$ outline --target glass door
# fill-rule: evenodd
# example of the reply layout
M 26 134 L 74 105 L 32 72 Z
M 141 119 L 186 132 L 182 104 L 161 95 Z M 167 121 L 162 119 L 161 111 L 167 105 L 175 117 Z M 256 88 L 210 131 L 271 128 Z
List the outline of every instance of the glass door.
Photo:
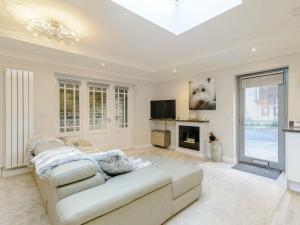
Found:
M 285 75 L 285 71 L 273 71 L 275 72 L 264 73 L 240 77 L 239 80 L 239 136 L 239 161 L 277 169 L 284 170 L 284 134 L 282 130 L 285 124 L 285 84 L 284 79 Z

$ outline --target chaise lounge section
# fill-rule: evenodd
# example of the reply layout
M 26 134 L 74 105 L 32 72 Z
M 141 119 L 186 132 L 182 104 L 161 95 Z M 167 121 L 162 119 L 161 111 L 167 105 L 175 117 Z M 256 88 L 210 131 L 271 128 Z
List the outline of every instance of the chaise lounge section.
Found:
M 202 169 L 193 165 L 164 157 L 152 155 L 147 155 L 142 157 L 152 162 L 152 165 L 129 173 L 117 176 L 105 181 L 91 162 L 84 160 L 72 162 L 59 166 L 53 169 L 49 177 L 43 178 L 35 176 L 44 206 L 46 210 L 52 225 L 77 225 L 81 224 L 98 225 L 159 225 L 163 223 L 175 214 L 186 207 L 201 196 L 203 175 Z

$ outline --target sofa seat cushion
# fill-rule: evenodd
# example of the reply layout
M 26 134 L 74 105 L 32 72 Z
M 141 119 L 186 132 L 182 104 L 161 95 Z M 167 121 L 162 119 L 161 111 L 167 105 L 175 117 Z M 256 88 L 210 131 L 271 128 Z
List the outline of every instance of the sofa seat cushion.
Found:
M 177 160 L 159 156 L 153 155 L 148 155 L 143 157 L 143 158 L 152 162 L 154 167 L 159 169 L 172 177 L 172 190 L 173 200 L 190 190 L 202 183 L 203 177 L 203 170 L 195 165 L 196 164 L 187 163 Z
M 54 185 L 54 186 L 58 187 L 76 182 L 94 176 L 97 172 L 97 167 L 92 161 L 88 160 L 78 160 L 80 161 L 75 161 L 64 164 L 56 167 L 51 171 L 50 176 L 50 180 Z
M 125 205 L 145 195 L 154 191 L 171 183 L 171 177 L 157 169 L 153 167 L 147 167 L 142 169 L 126 174 L 111 178 L 104 184 L 69 196 L 59 201 L 56 206 L 58 218 L 61 224 L 72 224 L 72 225 L 85 223 Z

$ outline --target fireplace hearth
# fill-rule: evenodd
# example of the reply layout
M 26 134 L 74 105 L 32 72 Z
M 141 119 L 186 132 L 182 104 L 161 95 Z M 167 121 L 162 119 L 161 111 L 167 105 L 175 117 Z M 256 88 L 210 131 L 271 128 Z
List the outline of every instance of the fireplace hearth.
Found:
M 200 129 L 199 127 L 191 126 L 186 126 L 180 125 L 179 128 L 179 147 L 193 150 L 198 151 L 200 151 Z

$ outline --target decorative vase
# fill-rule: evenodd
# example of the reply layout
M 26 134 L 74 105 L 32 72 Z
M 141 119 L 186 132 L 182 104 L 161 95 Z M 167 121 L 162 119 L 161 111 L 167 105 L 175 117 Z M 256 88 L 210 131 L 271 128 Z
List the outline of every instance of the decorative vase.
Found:
M 222 149 L 218 141 L 214 141 L 210 143 L 211 156 L 213 161 L 216 162 L 220 162 L 222 159 Z

